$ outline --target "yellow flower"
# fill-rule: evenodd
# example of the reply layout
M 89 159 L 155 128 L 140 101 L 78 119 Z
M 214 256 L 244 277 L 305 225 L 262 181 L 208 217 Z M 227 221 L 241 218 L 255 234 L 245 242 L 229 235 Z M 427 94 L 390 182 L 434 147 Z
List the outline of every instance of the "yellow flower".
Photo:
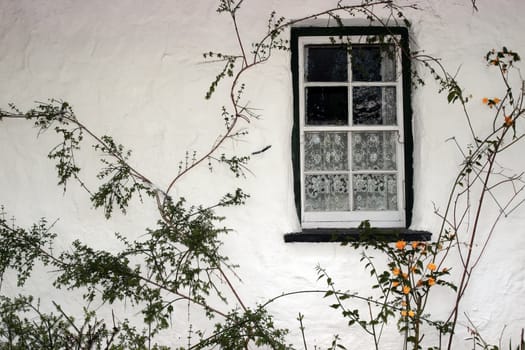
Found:
M 432 262 L 428 264 L 427 267 L 430 271 L 435 271 L 437 267 L 434 263 L 433 264 Z
M 405 310 L 402 310 L 401 312 L 401 316 L 406 317 L 408 314 L 409 313 Z
M 400 273 L 400 269 L 397 267 L 396 267 L 392 270 L 392 274 L 396 276 L 398 276 Z
M 408 312 L 408 316 L 410 317 L 414 317 L 415 315 L 414 311 L 413 310 L 409 310 Z
M 436 283 L 434 278 L 430 277 L 427 281 L 428 285 L 431 286 L 435 285 L 435 283 Z
M 397 249 L 402 250 L 404 249 L 407 243 L 405 241 L 401 240 L 402 241 L 397 241 L 395 245 Z
M 400 282 L 398 281 L 393 281 L 392 284 L 393 289 L 394 288 L 398 286 L 399 286 Z
M 411 289 L 409 286 L 404 286 L 403 289 L 403 294 L 407 295 L 408 294 L 410 293 Z

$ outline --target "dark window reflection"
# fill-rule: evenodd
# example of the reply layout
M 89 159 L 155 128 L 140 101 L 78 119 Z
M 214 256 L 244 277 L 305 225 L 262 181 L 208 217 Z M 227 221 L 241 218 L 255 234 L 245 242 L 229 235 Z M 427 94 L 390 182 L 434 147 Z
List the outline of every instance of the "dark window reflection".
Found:
M 352 81 L 395 81 L 395 51 L 393 45 L 352 45 Z
M 347 62 L 347 48 L 344 46 L 307 46 L 307 63 L 306 80 L 311 82 L 314 81 L 321 81 L 325 82 L 332 81 L 348 81 Z
M 396 92 L 395 87 L 353 87 L 353 125 L 396 125 Z
M 348 125 L 348 95 L 346 87 L 306 87 L 306 125 Z

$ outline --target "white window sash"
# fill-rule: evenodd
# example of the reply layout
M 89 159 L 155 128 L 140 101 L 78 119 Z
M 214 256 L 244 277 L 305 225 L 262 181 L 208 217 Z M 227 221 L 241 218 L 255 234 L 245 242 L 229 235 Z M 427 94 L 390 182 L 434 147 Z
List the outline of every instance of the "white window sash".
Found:
M 323 37 L 315 36 L 303 36 L 299 38 L 299 51 L 298 55 L 299 75 L 300 152 L 301 190 L 301 208 L 302 228 L 345 228 L 356 227 L 364 220 L 369 220 L 372 226 L 379 227 L 405 227 L 404 157 L 403 110 L 403 86 L 402 67 L 399 52 L 396 51 L 396 82 L 352 82 L 350 62 L 347 62 L 348 72 L 348 82 L 305 82 L 305 45 L 326 44 L 331 46 L 330 36 Z M 316 131 L 329 131 L 346 132 L 348 136 L 348 161 L 351 165 L 351 141 L 350 132 L 361 131 L 398 131 L 398 138 L 396 152 L 396 163 L 397 169 L 393 171 L 339 171 L 335 172 L 325 171 L 319 171 L 324 174 L 335 173 L 344 173 L 349 175 L 348 187 L 350 211 L 324 212 L 305 212 L 305 174 L 316 174 L 315 170 L 305 172 L 305 151 L 304 147 L 305 137 L 305 132 L 314 132 Z M 341 126 L 309 126 L 305 124 L 305 89 L 310 86 L 346 86 L 348 90 L 348 105 L 349 125 Z M 373 86 L 385 87 L 390 86 L 396 87 L 396 125 L 363 125 L 355 126 L 351 125 L 353 103 L 352 98 L 352 87 Z M 353 189 L 352 174 L 362 173 L 397 174 L 397 211 L 382 211 L 352 211 Z M 366 40 L 367 36 L 347 36 L 352 44 L 368 44 Z M 399 41 L 400 37 L 396 36 L 395 40 Z

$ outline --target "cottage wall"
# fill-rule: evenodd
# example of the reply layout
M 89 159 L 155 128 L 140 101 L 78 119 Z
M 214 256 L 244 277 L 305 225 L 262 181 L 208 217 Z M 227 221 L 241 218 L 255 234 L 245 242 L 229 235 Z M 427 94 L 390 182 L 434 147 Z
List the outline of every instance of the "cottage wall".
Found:
M 32 108 L 34 102 L 57 98 L 69 102 L 80 120 L 98 134 L 110 134 L 133 151 L 132 164 L 146 173 L 162 188 L 168 185 L 187 153 L 203 154 L 224 130 L 219 108 L 227 103 L 229 80 L 223 81 L 210 101 L 203 98 L 221 65 L 203 62 L 203 52 L 235 53 L 238 48 L 229 16 L 217 14 L 215 0 L 180 0 L 56 1 L 0 0 L 0 107 L 4 110 L 11 101 L 22 109 Z M 283 234 L 301 230 L 294 202 L 291 154 L 292 106 L 292 83 L 289 52 L 275 52 L 271 60 L 253 69 L 243 78 L 246 85 L 245 101 L 259 113 L 260 118 L 244 125 L 249 134 L 240 140 L 226 143 L 222 151 L 249 154 L 271 145 L 264 153 L 253 155 L 245 178 L 236 178 L 217 165 L 211 174 L 205 165 L 187 175 L 175 188 L 174 195 L 186 197 L 190 203 L 211 203 L 238 186 L 251 195 L 245 206 L 220 210 L 232 232 L 224 240 L 224 250 L 239 267 L 237 273 L 241 281 L 234 282 L 246 303 L 253 305 L 285 292 L 326 288 L 323 280 L 317 281 L 316 265 L 326 268 L 341 289 L 369 295 L 371 282 L 358 251 L 332 243 L 284 243 Z M 60 234 L 56 249 L 65 249 L 75 238 L 112 251 L 121 248 L 112 233 L 119 232 L 133 238 L 140 237 L 157 219 L 153 203 L 134 204 L 126 216 L 117 213 L 109 222 L 90 205 L 88 195 L 75 185 L 65 191 L 55 186 L 57 179 L 46 152 L 56 141 L 52 132 L 35 137 L 36 131 L 21 121 L 0 122 L 0 202 L 22 227 L 42 217 L 57 221 L 53 229 Z M 505 91 L 497 72 L 482 60 L 488 50 L 505 46 L 524 55 L 525 2 L 519 0 L 477 1 L 478 13 L 468 0 L 417 1 L 421 9 L 405 11 L 411 23 L 411 48 L 442 59 L 441 64 L 455 76 L 471 99 L 469 110 L 475 127 L 486 131 L 493 112 L 481 103 L 481 98 L 501 96 Z M 412 228 L 437 233 L 440 221 L 434 208 L 443 209 L 462 157 L 452 137 L 463 147 L 472 142 L 460 104 L 449 104 L 430 74 L 417 64 L 416 67 L 427 83 L 412 91 L 414 147 L 414 202 Z M 505 328 L 504 339 L 517 335 L 525 323 L 525 231 L 525 211 L 522 206 L 500 222 L 477 268 L 462 308 L 488 340 L 495 343 Z M 372 344 L 359 329 L 348 329 L 337 311 L 327 307 L 331 302 L 314 293 L 282 298 L 270 306 L 278 324 L 291 329 L 289 341 L 300 347 L 301 340 L 296 319 L 299 312 L 303 313 L 309 344 L 327 347 L 335 333 L 351 348 L 370 349 Z M 325 9 L 326 1 L 306 0 L 245 1 L 239 15 L 240 35 L 248 43 L 265 33 L 268 15 L 274 9 L 286 18 L 297 18 Z M 42 304 L 57 300 L 74 309 L 82 301 L 79 295 L 51 290 L 48 274 L 38 274 L 25 291 L 42 296 Z M 428 306 L 435 315 L 445 317 L 453 305 L 452 294 L 436 288 Z M 524 144 L 519 142 L 501 161 L 501 165 L 518 173 L 525 171 Z M 79 161 L 89 186 L 99 164 L 87 143 Z M 488 234 L 491 221 L 499 212 L 491 199 L 483 216 L 483 235 Z M 457 348 L 468 348 L 467 320 L 461 312 Z M 185 342 L 186 334 L 178 328 L 165 334 L 166 339 Z M 7 279 L 2 282 L 2 293 L 11 294 L 18 290 L 11 279 Z M 400 343 L 398 334 L 385 333 L 387 347 Z M 175 326 L 188 321 L 183 307 Z

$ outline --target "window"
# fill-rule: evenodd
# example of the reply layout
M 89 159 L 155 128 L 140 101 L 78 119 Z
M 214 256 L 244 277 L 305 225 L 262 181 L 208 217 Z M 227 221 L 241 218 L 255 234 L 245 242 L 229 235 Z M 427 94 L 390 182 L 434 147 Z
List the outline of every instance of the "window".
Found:
M 410 87 L 410 62 L 406 55 L 408 51 L 408 30 L 402 27 L 337 27 L 323 28 L 310 27 L 306 28 L 293 28 L 291 33 L 293 86 L 294 90 L 294 123 L 292 141 L 295 200 L 303 232 L 287 235 L 289 241 L 291 236 L 304 237 L 304 233 L 349 232 L 359 226 L 362 221 L 368 220 L 372 227 L 387 229 L 406 229 L 410 223 L 412 199 L 412 149 Z

